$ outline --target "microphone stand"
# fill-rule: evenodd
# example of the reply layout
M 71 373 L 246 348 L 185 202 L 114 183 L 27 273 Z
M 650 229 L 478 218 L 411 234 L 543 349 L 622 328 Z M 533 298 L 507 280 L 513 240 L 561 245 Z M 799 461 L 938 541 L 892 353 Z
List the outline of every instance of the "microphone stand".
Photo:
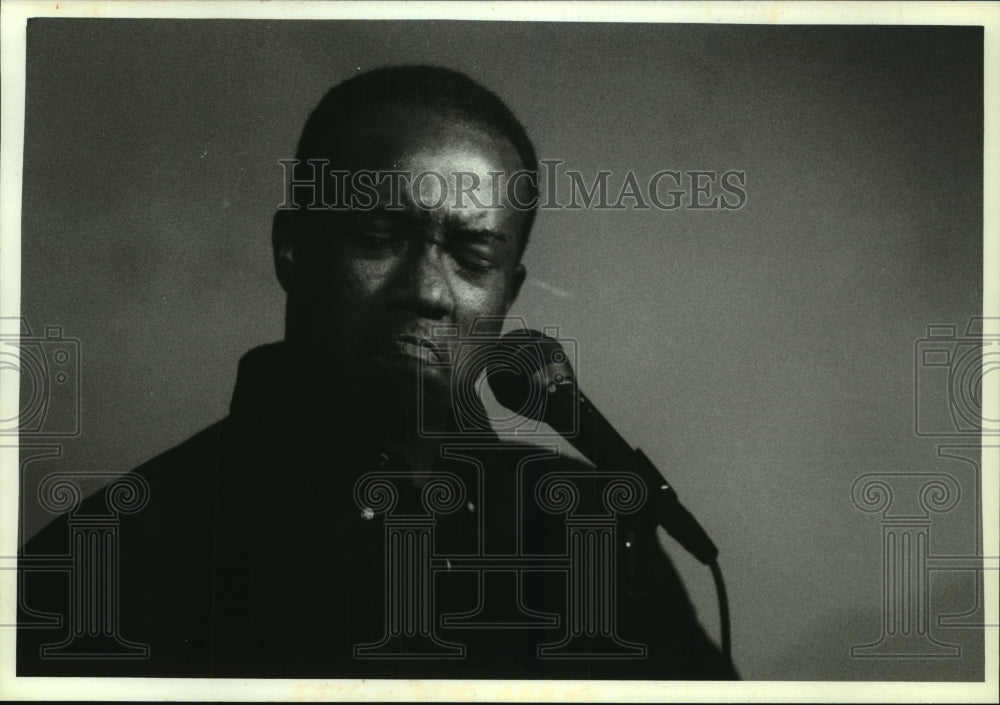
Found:
M 570 378 L 561 384 L 550 383 L 545 421 L 564 437 L 599 469 L 618 469 L 630 471 L 639 476 L 648 489 L 649 499 L 639 515 L 650 523 L 661 526 L 688 551 L 711 570 L 719 599 L 722 651 L 724 657 L 732 667 L 730 622 L 727 592 L 717 560 L 719 550 L 695 518 L 680 502 L 676 492 L 642 450 L 631 446 Z M 578 420 L 579 428 L 573 428 L 574 417 Z M 579 415 L 573 415 L 573 404 Z
M 549 395 L 550 408 L 546 414 L 547 421 L 598 468 L 628 470 L 639 476 L 647 487 L 650 499 L 640 512 L 662 527 L 703 564 L 709 565 L 718 558 L 718 549 L 691 513 L 681 504 L 675 491 L 641 449 L 632 447 L 614 428 L 574 383 L 572 395 L 563 391 Z M 575 403 L 578 413 L 579 429 L 573 429 L 572 409 L 566 402 Z

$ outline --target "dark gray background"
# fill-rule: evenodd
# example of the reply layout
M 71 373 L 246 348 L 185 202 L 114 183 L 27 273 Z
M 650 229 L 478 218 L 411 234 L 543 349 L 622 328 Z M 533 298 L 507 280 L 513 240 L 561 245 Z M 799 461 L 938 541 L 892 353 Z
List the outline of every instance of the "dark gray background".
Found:
M 22 311 L 36 331 L 53 324 L 81 341 L 83 365 L 82 436 L 64 442 L 62 459 L 41 461 L 37 468 L 121 473 L 177 443 L 225 415 L 240 354 L 282 335 L 283 295 L 271 271 L 270 218 L 282 195 L 279 159 L 290 158 L 306 115 L 329 86 L 364 69 L 402 62 L 436 63 L 463 70 L 497 91 L 522 118 L 542 157 L 563 159 L 569 169 L 650 175 L 661 169 L 744 169 L 749 203 L 741 211 L 549 211 L 540 214 L 525 261 L 530 276 L 514 312 L 535 327 L 558 325 L 563 336 L 578 340 L 581 383 L 606 415 L 662 468 L 720 546 L 731 596 L 736 663 L 752 679 L 965 679 L 982 676 L 981 630 L 935 629 L 937 638 L 966 647 L 960 660 L 854 660 L 849 647 L 880 636 L 881 528 L 878 515 L 861 514 L 850 499 L 851 484 L 861 473 L 882 471 L 951 472 L 964 484 L 963 503 L 934 523 L 933 553 L 974 554 L 974 477 L 966 466 L 936 457 L 934 441 L 914 435 L 914 344 L 929 323 L 963 323 L 981 309 L 982 31 L 976 28 L 754 27 L 524 23 L 31 20 L 29 24 L 22 250 Z M 932 584 L 932 612 L 969 610 L 976 603 L 972 574 L 938 573 Z M 705 625 L 717 635 L 718 619 L 709 571 L 673 550 Z M 28 488 L 23 519 L 27 535 L 46 520 Z

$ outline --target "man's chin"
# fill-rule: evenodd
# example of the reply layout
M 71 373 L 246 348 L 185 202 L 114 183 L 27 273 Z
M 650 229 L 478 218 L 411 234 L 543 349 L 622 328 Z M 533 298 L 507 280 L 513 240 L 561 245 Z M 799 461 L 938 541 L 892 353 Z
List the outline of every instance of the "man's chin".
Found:
M 392 415 L 411 415 L 423 417 L 437 417 L 449 411 L 451 401 L 450 376 L 439 368 L 431 368 L 411 358 L 373 358 L 353 379 L 355 398 L 370 410 Z

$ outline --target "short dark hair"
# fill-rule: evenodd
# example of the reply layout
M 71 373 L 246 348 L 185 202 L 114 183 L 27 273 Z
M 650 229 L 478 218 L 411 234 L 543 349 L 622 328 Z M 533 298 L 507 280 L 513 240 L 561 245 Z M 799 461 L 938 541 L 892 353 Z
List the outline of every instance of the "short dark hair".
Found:
M 537 204 L 538 194 L 537 176 L 538 164 L 536 153 L 524 127 L 502 100 L 494 93 L 463 73 L 442 67 L 427 65 L 403 65 L 378 68 L 354 76 L 336 85 L 327 92 L 307 119 L 298 143 L 296 157 L 302 164 L 306 159 L 331 156 L 331 134 L 353 114 L 363 108 L 384 104 L 407 107 L 428 107 L 450 111 L 461 117 L 484 127 L 496 135 L 510 141 L 517 151 L 524 168 L 536 175 L 534 181 L 530 180 L 531 202 Z M 535 215 L 536 207 L 528 211 L 520 251 L 526 246 Z

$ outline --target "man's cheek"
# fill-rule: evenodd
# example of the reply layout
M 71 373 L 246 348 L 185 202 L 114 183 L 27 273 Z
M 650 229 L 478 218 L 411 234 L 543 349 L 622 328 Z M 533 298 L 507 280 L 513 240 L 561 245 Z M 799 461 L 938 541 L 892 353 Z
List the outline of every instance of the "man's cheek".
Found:
M 498 334 L 502 326 L 502 321 L 497 320 L 506 314 L 505 298 L 502 291 L 491 289 L 480 289 L 478 290 L 466 290 L 460 298 L 459 319 L 465 335 L 469 335 L 472 331 L 472 326 L 476 327 L 477 332 L 484 332 Z
M 346 260 L 343 270 L 342 283 L 346 295 L 352 300 L 360 302 L 375 298 L 385 287 L 391 276 L 393 264 L 386 260 L 368 260 L 360 258 Z

